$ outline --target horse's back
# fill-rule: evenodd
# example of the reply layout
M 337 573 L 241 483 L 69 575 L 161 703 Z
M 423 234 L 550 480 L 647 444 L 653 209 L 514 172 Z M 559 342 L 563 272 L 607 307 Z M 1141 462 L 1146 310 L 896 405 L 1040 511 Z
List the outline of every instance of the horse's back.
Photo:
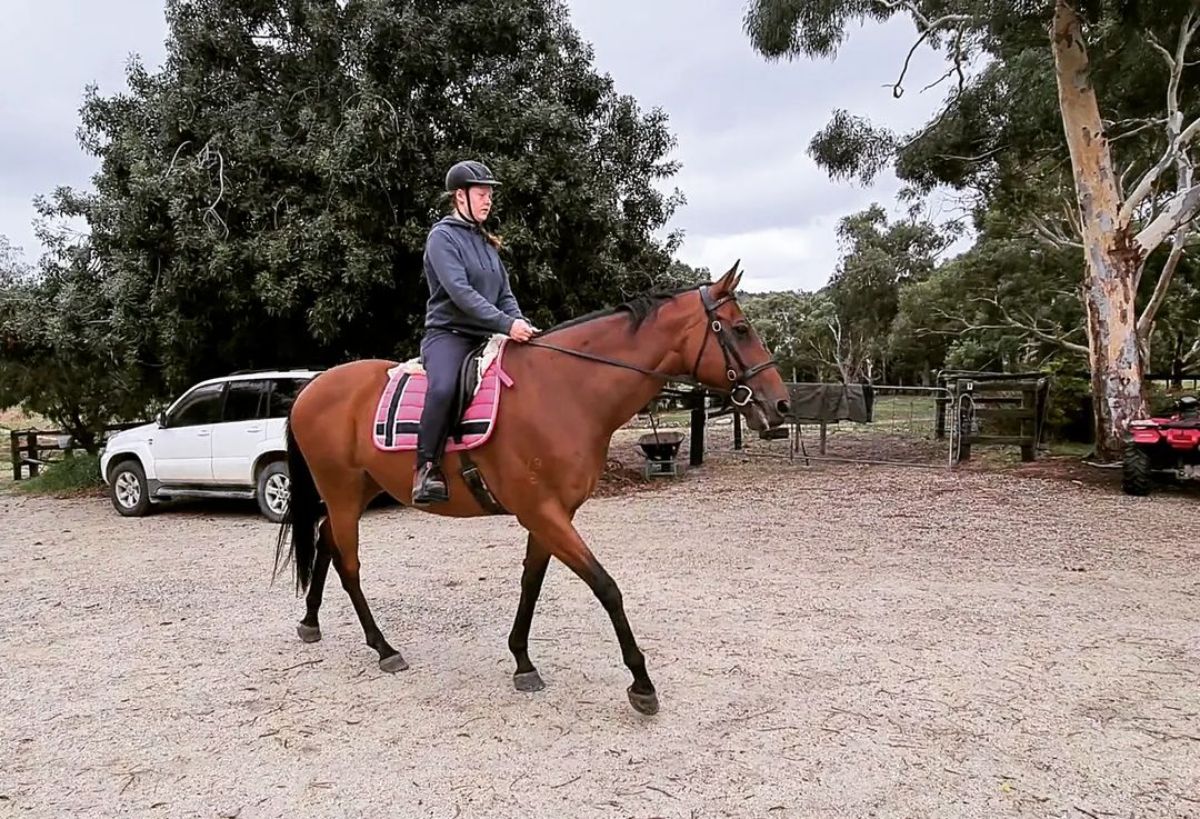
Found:
M 290 419 L 298 438 L 304 437 L 304 428 L 312 426 L 322 427 L 327 432 L 361 416 L 369 416 L 373 403 L 387 383 L 387 371 L 399 363 L 393 360 L 377 359 L 360 359 L 336 365 L 319 373 L 301 391 L 293 405 Z

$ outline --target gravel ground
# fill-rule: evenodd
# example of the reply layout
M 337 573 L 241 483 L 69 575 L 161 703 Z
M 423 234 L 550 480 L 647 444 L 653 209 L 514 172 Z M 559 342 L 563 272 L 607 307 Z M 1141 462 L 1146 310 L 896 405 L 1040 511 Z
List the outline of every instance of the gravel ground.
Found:
M 244 505 L 190 504 L 137 520 L 120 519 L 102 499 L 49 500 L 0 494 L 0 816 L 271 817 L 743 816 L 766 817 L 1179 817 L 1200 815 L 1200 562 L 1195 535 L 1196 492 L 1168 491 L 1145 499 L 1126 498 L 1108 484 L 1036 477 L 1047 471 L 946 471 L 826 464 L 811 468 L 723 454 L 682 478 L 588 503 L 578 517 L 580 529 L 618 582 L 663 710 L 651 719 L 632 712 L 623 693 L 628 681 L 608 619 L 581 581 L 552 564 L 533 626 L 532 652 L 548 688 L 532 696 L 512 691 L 506 639 L 517 601 L 524 538 L 509 519 L 451 521 L 393 507 L 371 510 L 363 521 L 363 586 L 381 626 L 412 667 L 393 677 L 379 671 L 340 585 L 327 588 L 322 643 L 301 644 L 293 629 L 303 610 L 286 579 L 269 586 L 275 529 Z

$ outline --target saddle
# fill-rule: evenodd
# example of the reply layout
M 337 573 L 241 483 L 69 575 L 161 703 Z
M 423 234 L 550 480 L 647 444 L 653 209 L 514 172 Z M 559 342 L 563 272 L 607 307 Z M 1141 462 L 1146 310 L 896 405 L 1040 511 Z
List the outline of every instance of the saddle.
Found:
M 485 351 L 492 342 L 490 340 L 481 344 L 471 351 L 462 363 L 457 381 L 456 397 L 451 408 L 452 423 L 449 437 L 457 443 L 462 443 L 468 424 L 475 423 L 466 421 L 465 416 L 472 403 L 481 384 L 482 376 L 480 367 Z
M 503 387 L 512 387 L 512 380 L 501 366 L 507 337 L 498 334 L 482 344 L 466 357 L 459 374 L 455 401 L 452 405 L 450 433 L 444 451 L 459 453 L 463 466 L 462 475 L 483 507 L 495 513 L 500 508 L 483 483 L 482 477 L 467 452 L 486 443 L 494 432 Z M 390 368 L 375 411 L 372 440 L 377 449 L 390 452 L 411 451 L 417 448 L 419 425 L 427 389 L 427 377 L 418 357 Z

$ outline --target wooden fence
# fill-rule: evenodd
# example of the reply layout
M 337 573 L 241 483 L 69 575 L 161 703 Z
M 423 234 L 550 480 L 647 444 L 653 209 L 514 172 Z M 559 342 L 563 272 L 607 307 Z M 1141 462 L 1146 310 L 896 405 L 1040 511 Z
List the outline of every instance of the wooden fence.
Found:
M 44 455 L 59 452 L 64 453 L 77 451 L 83 448 L 76 445 L 71 435 L 63 430 L 15 430 L 10 433 L 10 448 L 14 481 L 19 481 L 27 477 L 36 477 L 40 472 L 40 468 L 54 461 Z M 134 422 L 105 427 L 105 434 L 138 426 L 146 422 Z
M 1001 445 L 1019 446 L 1023 462 L 1035 461 L 1037 449 L 1043 442 L 1048 402 L 1050 380 L 1044 373 L 996 373 L 950 371 L 939 374 L 939 384 L 946 388 L 946 396 L 938 399 L 936 438 L 946 437 L 948 414 L 958 412 L 957 427 L 959 433 L 957 461 L 970 460 L 972 445 L 996 446 Z

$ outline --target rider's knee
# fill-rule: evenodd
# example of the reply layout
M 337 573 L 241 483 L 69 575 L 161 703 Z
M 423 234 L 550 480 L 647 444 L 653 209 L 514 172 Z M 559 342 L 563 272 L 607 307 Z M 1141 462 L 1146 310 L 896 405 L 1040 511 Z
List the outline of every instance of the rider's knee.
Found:
M 450 400 L 454 397 L 454 393 L 456 386 L 455 380 L 451 378 L 440 378 L 434 377 L 429 379 L 427 397 L 440 402 L 444 402 Z

